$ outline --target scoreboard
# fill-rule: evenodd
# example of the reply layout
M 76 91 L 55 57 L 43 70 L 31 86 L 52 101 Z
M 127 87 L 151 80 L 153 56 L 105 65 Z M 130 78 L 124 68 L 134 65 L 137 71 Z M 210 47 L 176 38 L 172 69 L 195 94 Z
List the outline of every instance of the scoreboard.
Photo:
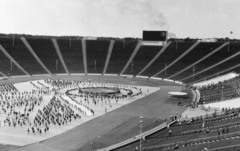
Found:
M 166 41 L 167 39 L 167 31 L 143 31 L 143 41 Z

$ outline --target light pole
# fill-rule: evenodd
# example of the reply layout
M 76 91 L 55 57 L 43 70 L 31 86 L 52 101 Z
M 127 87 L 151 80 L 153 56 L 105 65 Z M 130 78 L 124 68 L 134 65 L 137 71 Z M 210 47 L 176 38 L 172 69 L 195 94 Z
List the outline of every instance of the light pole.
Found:
M 139 147 L 140 151 L 142 151 L 142 138 L 141 133 L 142 135 L 143 122 L 143 117 L 141 115 L 140 119 L 139 123 L 140 121 L 140 149 Z
M 195 67 L 193 65 L 193 78 L 194 80 L 194 75 Z
M 223 92 L 224 86 L 222 86 L 222 100 L 224 100 L 223 97 Z

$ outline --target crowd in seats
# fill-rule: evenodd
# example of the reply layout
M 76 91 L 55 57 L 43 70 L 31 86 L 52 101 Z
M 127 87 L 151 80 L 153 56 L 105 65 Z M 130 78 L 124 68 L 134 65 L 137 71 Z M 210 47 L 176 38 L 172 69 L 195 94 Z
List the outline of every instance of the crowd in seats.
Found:
M 197 142 L 204 139 L 212 140 L 225 135 L 229 135 L 238 132 L 240 125 L 240 108 L 236 108 L 238 109 L 223 109 L 221 114 L 214 113 L 213 115 L 209 115 L 205 117 L 201 117 L 193 118 L 189 121 L 180 121 L 175 123 L 168 128 L 166 128 L 157 133 L 152 136 L 145 138 L 148 140 L 146 144 L 142 144 L 149 149 L 145 149 L 147 150 L 166 150 L 175 149 L 176 145 L 177 144 L 178 147 L 185 147 L 191 144 L 195 144 Z M 188 138 L 194 138 L 193 135 L 198 135 L 199 140 L 188 140 Z M 157 142 L 158 146 L 159 147 L 151 147 L 153 143 L 153 142 Z M 171 144 L 161 144 L 164 142 L 168 142 Z M 174 139 L 177 143 L 172 143 Z M 212 139 L 209 139 L 209 135 L 210 137 Z
M 228 100 L 232 99 L 237 98 L 240 96 L 240 78 L 239 76 L 234 78 L 220 82 L 219 82 L 216 84 L 211 84 L 197 88 L 194 88 L 199 90 L 201 97 L 199 103 L 199 104 L 203 104 L 213 102 L 224 100 Z M 193 88 L 195 87 L 187 86 L 187 88 Z
M 148 137 L 149 139 L 153 139 L 160 138 L 169 137 L 169 130 L 171 130 L 171 137 L 176 136 L 186 135 L 195 133 L 199 133 L 206 132 L 207 129 L 210 130 L 214 131 L 218 129 L 216 128 L 222 128 L 222 127 L 231 125 L 231 123 L 233 123 L 240 122 L 240 116 L 239 118 L 240 110 L 240 109 L 223 109 L 223 112 L 220 114 L 215 113 L 211 115 L 197 117 L 189 120 L 184 120 L 177 122 L 173 124 L 167 129 L 161 131 Z

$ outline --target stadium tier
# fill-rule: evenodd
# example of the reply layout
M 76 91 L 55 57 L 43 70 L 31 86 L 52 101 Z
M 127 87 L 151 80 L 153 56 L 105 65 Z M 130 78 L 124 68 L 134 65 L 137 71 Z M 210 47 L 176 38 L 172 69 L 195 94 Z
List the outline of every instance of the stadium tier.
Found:
M 40 38 L 38 39 L 27 38 L 26 40 L 27 40 L 29 44 L 37 55 L 42 62 L 48 69 L 52 74 L 61 73 L 66 73 L 60 60 L 58 56 L 55 48 L 54 47 L 53 43 L 51 39 Z
M 239 77 L 235 77 L 237 78 L 232 79 L 217 83 L 218 84 L 213 84 L 201 87 L 199 90 L 200 90 L 201 98 L 200 102 L 202 103 L 206 102 L 206 103 L 223 100 L 226 100 L 239 97 L 240 92 L 239 81 Z
M 82 40 L 74 39 L 56 39 L 56 43 L 54 46 L 54 40 L 49 38 L 26 38 L 26 42 L 32 49 L 36 55 L 34 56 L 26 45 L 20 38 L 0 38 L 0 44 L 4 49 L 16 62 L 22 69 L 18 68 L 15 63 L 11 67 L 11 62 L 9 57 L 4 57 L 3 53 L 1 61 L 8 65 L 2 67 L 0 71 L 7 75 L 23 75 L 66 73 L 83 73 L 86 71 L 86 73 L 109 74 L 118 74 L 139 76 L 156 77 L 170 79 L 180 81 L 184 83 L 189 83 L 203 79 L 214 74 L 218 75 L 230 71 L 239 70 L 238 58 L 239 54 L 238 50 L 240 43 L 216 42 L 184 41 L 169 41 L 169 45 L 163 48 L 162 46 L 141 46 L 137 49 L 138 40 L 112 40 L 112 47 L 110 47 L 110 40 L 84 40 L 86 47 L 86 56 L 83 55 L 83 50 Z M 86 69 L 84 67 L 84 58 L 86 58 Z M 37 61 L 36 56 L 37 56 L 41 62 Z M 232 68 L 228 70 L 229 67 L 233 67 Z
M 7 76 L 23 75 L 25 75 L 25 73 L 24 73 L 12 63 L 10 59 L 6 57 L 6 55 L 2 52 L 0 52 L 0 62 L 1 72 Z
M 59 39 L 58 42 L 59 47 L 62 54 L 62 56 L 68 69 L 70 73 L 84 73 L 83 56 L 82 49 L 82 45 L 81 40 L 72 39 L 74 40 Z
M 178 63 L 174 64 L 174 65 L 167 69 L 168 77 L 167 75 L 165 76 L 164 74 L 164 77 L 171 79 L 172 78 L 181 80 L 179 79 L 181 79 L 192 74 L 193 68 L 197 68 L 197 65 L 193 65 L 195 62 L 201 59 L 212 52 L 222 44 L 223 43 L 201 43 L 198 45 L 191 51 L 182 58 L 180 59 Z M 190 69 L 186 69 L 185 73 L 183 70 L 184 69 L 190 67 L 188 68 Z M 188 66 L 193 66 L 191 67 Z M 182 73 L 179 73 L 180 72 Z M 180 74 L 177 74 L 178 73 Z
M 179 149 L 189 147 L 196 148 L 200 150 L 204 147 L 200 145 L 205 144 L 210 140 L 216 142 L 217 139 L 222 140 L 222 138 L 229 136 L 231 137 L 239 135 L 240 119 L 238 115 L 239 113 L 239 109 L 234 110 L 229 110 L 224 112 L 224 114 L 218 115 L 215 114 L 204 119 L 200 118 L 194 118 L 190 121 L 174 122 L 169 128 L 165 128 L 160 131 L 145 138 L 142 142 L 142 146 L 144 151 L 156 151 L 176 149 L 176 144 L 179 144 Z M 129 151 L 133 150 L 137 147 L 139 148 L 140 141 L 136 141 L 136 142 L 122 147 L 115 150 L 123 151 L 124 150 Z M 206 145 L 212 148 L 217 147 L 214 143 Z M 236 141 L 235 144 L 239 144 Z M 224 143 L 225 138 L 222 142 Z M 199 143 L 204 142 L 206 143 Z M 204 127 L 203 125 L 204 122 Z M 226 142 L 225 145 L 226 147 Z
M 168 71 L 167 69 L 165 73 L 165 70 L 164 69 L 176 59 L 181 55 L 190 47 L 195 43 L 191 42 L 187 42 L 183 44 L 183 43 L 178 42 L 176 48 L 176 43 L 172 42 L 154 62 L 140 75 L 146 75 L 159 77 L 163 78 L 158 74 L 156 74 L 160 71 L 164 70 L 162 73 L 161 71 L 161 75 L 168 75 Z
M 163 47 L 159 46 L 154 46 L 156 47 L 148 46 L 141 46 L 136 55 L 124 73 L 124 74 L 129 75 L 136 75 L 148 64 L 161 49 Z
M 124 67 L 128 61 L 136 46 L 138 41 L 115 41 L 112 52 L 112 54 L 109 61 L 108 67 L 106 73 L 109 74 L 120 74 Z
M 12 58 L 27 72 L 31 75 L 36 74 L 45 74 L 47 73 L 40 65 L 37 61 L 24 44 L 21 40 L 20 38 L 13 39 L 7 38 L 6 37 L 5 42 L 0 42 L 1 44 Z
M 228 46 L 226 46 L 222 48 L 222 49 L 215 53 L 210 57 L 199 63 L 195 66 L 195 74 L 204 70 L 207 68 L 212 66 L 235 54 L 237 54 L 236 57 L 240 54 L 239 53 L 238 49 L 235 49 L 238 47 L 231 47 L 231 48 L 228 52 Z M 214 67 L 210 70 L 210 72 L 209 74 L 209 69 L 208 72 L 204 72 L 195 76 L 196 79 L 198 79 L 205 76 L 210 74 L 211 73 L 213 73 L 217 72 L 217 70 L 213 70 L 216 68 Z M 231 63 L 230 65 L 228 61 L 228 63 L 229 66 L 237 64 L 236 63 L 233 57 L 229 61 L 231 61 Z M 183 78 L 182 80 L 188 82 L 192 81 L 193 78 L 187 79 Z M 227 66 L 221 66 L 224 64 L 219 64 L 220 68 L 218 71 L 225 68 L 223 68 Z M 234 43 L 230 45 L 232 46 L 237 45 L 239 47 L 240 45 L 238 44 L 234 44 Z
M 110 41 L 104 40 L 100 41 L 94 40 L 86 40 L 86 51 L 87 65 L 87 69 L 88 73 L 98 73 L 102 74 L 103 73 L 103 69 L 105 64 L 105 62 L 107 55 Z

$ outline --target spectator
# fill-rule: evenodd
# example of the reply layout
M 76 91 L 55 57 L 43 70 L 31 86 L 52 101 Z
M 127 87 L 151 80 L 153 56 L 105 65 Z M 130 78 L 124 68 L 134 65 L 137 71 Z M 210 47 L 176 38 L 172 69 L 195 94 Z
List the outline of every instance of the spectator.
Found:
M 205 145 L 204 150 L 204 151 L 208 151 L 208 149 Z

